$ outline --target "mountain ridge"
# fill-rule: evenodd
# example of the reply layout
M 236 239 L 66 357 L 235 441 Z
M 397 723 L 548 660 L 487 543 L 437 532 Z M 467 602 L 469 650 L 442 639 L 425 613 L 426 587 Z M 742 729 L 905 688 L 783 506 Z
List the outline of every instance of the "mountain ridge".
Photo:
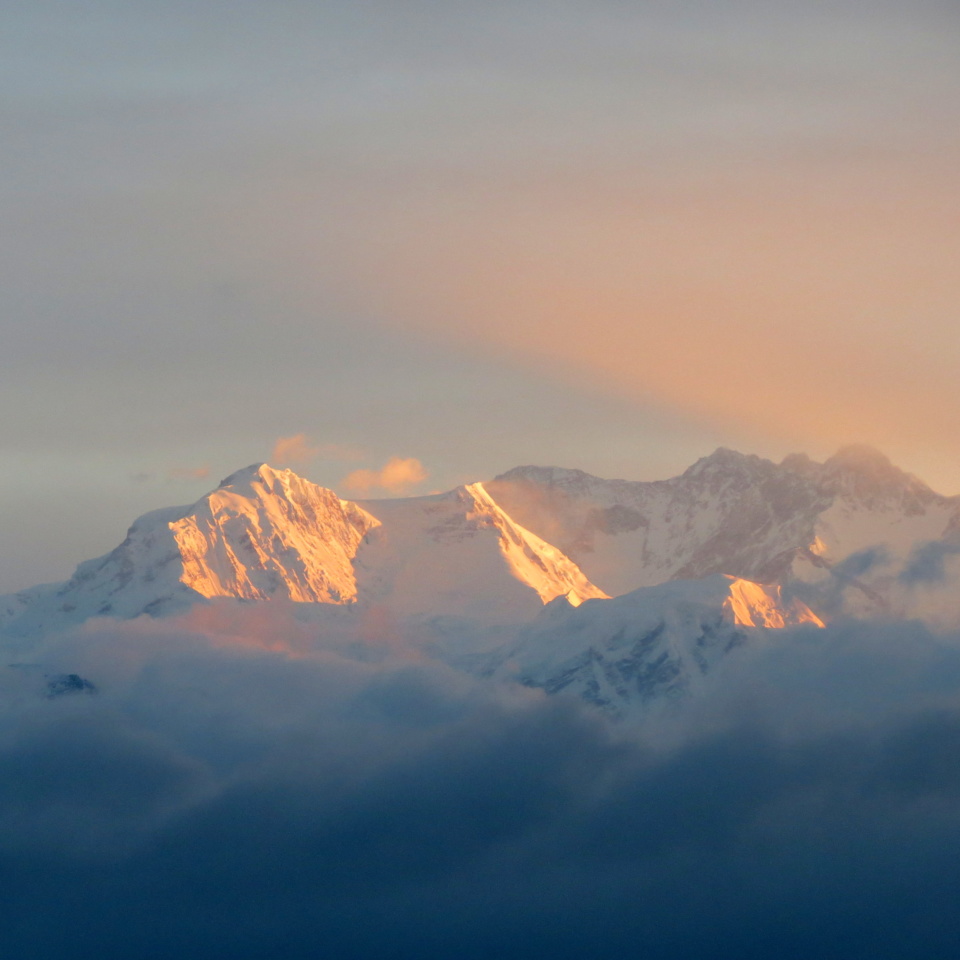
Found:
M 687 696 L 726 655 L 792 627 L 822 628 L 828 616 L 924 616 L 951 625 L 960 619 L 960 498 L 943 497 L 875 451 L 848 447 L 822 464 L 796 454 L 779 463 L 721 448 L 674 478 L 654 482 L 607 480 L 570 468 L 528 466 L 435 495 L 350 501 L 294 473 L 257 462 L 234 472 L 193 505 L 153 510 L 137 518 L 114 551 L 79 564 L 71 579 L 0 598 L 0 634 L 10 653 L 95 617 L 175 616 L 201 604 L 291 602 L 318 644 L 361 658 L 382 656 L 380 631 L 402 639 L 403 647 L 469 672 L 575 695 L 615 715 L 644 709 L 656 699 Z
M 219 597 L 246 602 L 279 598 L 307 604 L 382 606 L 403 617 L 453 616 L 520 623 L 560 595 L 573 602 L 619 595 L 674 580 L 696 581 L 719 574 L 754 583 L 783 585 L 822 614 L 889 615 L 908 610 L 917 590 L 902 583 L 927 567 L 960 580 L 954 540 L 960 542 L 960 498 L 941 496 L 870 448 L 850 445 L 821 464 L 797 453 L 777 463 L 722 447 L 697 461 L 678 477 L 655 481 L 606 480 L 577 469 L 524 465 L 492 479 L 431 496 L 350 501 L 288 470 L 257 462 L 232 473 L 193 505 L 149 511 L 132 524 L 123 542 L 104 556 L 83 562 L 68 581 L 0 598 L 0 624 L 7 632 L 35 634 L 97 616 L 167 615 Z
M 175 613 L 215 597 L 255 602 L 275 598 L 315 604 L 387 604 L 403 615 L 453 614 L 521 618 L 558 596 L 566 596 L 574 603 L 603 595 L 562 552 L 512 521 L 478 482 L 434 496 L 396 500 L 358 502 L 346 500 L 292 472 L 257 463 L 234 472 L 193 505 L 153 510 L 136 519 L 119 545 L 105 555 L 80 563 L 69 580 L 2 598 L 0 611 L 9 631 L 35 634 L 96 616 L 131 617 Z M 388 518 L 385 525 L 370 509 Z
M 486 484 L 491 493 L 517 521 L 560 547 L 601 588 L 614 595 L 674 578 L 689 579 L 724 573 L 762 582 L 813 581 L 858 552 L 876 547 L 889 548 L 904 564 L 910 547 L 918 543 L 938 540 L 960 527 L 960 497 L 943 497 L 869 447 L 850 445 L 821 464 L 802 454 L 791 454 L 780 463 L 722 448 L 699 460 L 677 477 L 653 481 L 604 480 L 584 472 L 548 467 L 517 467 Z

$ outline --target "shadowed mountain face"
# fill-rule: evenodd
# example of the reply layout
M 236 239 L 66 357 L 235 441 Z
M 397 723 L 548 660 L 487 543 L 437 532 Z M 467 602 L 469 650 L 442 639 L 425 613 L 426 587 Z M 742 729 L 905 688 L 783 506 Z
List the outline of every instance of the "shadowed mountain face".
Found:
M 579 471 L 520 466 L 486 484 L 488 491 L 518 522 L 559 546 L 596 584 L 612 595 L 678 578 L 695 579 L 721 573 L 763 582 L 781 582 L 790 577 L 813 582 L 854 554 L 873 549 L 904 560 L 919 543 L 941 539 L 958 525 L 960 499 L 938 495 L 921 482 L 893 466 L 882 454 L 865 447 L 847 447 L 822 465 L 802 455 L 789 456 L 780 464 L 722 449 L 692 465 L 683 475 L 666 481 L 640 482 L 601 479 Z

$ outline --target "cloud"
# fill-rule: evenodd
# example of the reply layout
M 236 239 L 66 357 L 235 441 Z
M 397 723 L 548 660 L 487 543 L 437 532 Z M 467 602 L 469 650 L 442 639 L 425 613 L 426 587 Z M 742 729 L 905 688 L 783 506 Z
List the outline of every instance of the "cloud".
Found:
M 899 576 L 901 582 L 908 585 L 925 584 L 943 584 L 947 576 L 947 559 L 960 554 L 960 544 L 951 541 L 939 540 L 924 543 L 914 548 Z
M 348 474 L 340 483 L 350 493 L 365 495 L 380 490 L 393 494 L 402 494 L 427 479 L 428 473 L 418 459 L 392 457 L 381 470 L 361 469 Z
M 190 468 L 186 467 L 175 467 L 169 470 L 166 478 L 171 481 L 191 481 L 204 480 L 210 477 L 211 471 L 209 466 L 204 465 L 202 466 Z
M 0 937 L 4 955 L 64 960 L 176 955 L 245 960 L 267 955 L 306 960 L 322 950 L 339 958 L 615 958 L 638 955 L 664 960 L 897 958 L 950 955 L 960 933 L 955 904 L 960 888 L 960 642 L 937 639 L 917 624 L 855 625 L 818 631 L 783 631 L 776 642 L 727 660 L 728 670 L 704 697 L 637 727 L 614 726 L 582 703 L 465 676 L 426 658 L 348 656 L 319 624 L 290 625 L 289 610 L 262 605 L 249 629 L 238 612 L 179 620 L 93 623 L 37 651 L 35 669 L 6 670 L 0 710 L 0 892 L 8 909 Z M 29 690 L 46 672 L 79 672 L 97 684 L 99 694 L 51 699 Z M 296 643 L 230 644 L 229 636 L 267 637 L 272 621 L 277 634 Z
M 151 472 L 141 471 L 130 475 L 130 480 L 133 484 L 140 485 L 151 484 L 161 479 L 167 483 L 186 482 L 193 482 L 209 479 L 212 469 L 207 465 L 196 467 L 186 467 L 178 466 L 170 468 L 165 474 L 158 475 Z
M 306 464 L 320 458 L 344 462 L 349 462 L 363 459 L 365 455 L 364 451 L 358 448 L 346 445 L 332 443 L 328 444 L 315 444 L 304 432 L 291 436 L 278 438 L 273 448 L 270 462 L 277 465 Z
M 311 445 L 306 435 L 302 433 L 290 436 L 278 438 L 272 450 L 270 462 L 279 465 L 286 465 L 291 463 L 300 464 L 308 463 L 317 458 L 320 453 L 319 447 Z

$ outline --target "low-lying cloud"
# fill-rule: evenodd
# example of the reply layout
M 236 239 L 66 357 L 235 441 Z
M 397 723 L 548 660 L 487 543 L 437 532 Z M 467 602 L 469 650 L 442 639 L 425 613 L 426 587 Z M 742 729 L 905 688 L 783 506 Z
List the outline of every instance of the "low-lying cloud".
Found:
M 0 679 L 0 892 L 6 906 L 0 944 L 4 956 L 38 958 L 358 958 L 764 958 L 898 958 L 951 955 L 960 934 L 955 907 L 960 877 L 960 646 L 915 624 L 860 625 L 779 634 L 775 642 L 731 656 L 706 695 L 634 726 L 612 724 L 580 702 L 472 678 L 396 646 L 349 648 L 347 626 L 297 623 L 282 605 L 249 627 L 225 606 L 205 619 L 95 623 L 55 641 Z M 97 684 L 98 694 L 44 696 L 44 676 L 76 672 Z
M 899 576 L 901 582 L 908 585 L 926 584 L 937 585 L 943 584 L 947 579 L 947 563 L 950 558 L 960 555 L 960 543 L 948 540 L 936 540 L 921 544 L 914 549 Z

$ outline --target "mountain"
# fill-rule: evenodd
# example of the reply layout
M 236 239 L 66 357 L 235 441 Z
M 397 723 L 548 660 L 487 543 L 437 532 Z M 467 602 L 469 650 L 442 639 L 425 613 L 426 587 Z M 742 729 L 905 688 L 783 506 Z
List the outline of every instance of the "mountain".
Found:
M 383 655 L 374 634 L 387 628 L 406 646 L 470 672 L 514 680 L 552 692 L 570 691 L 613 713 L 627 712 L 661 698 L 689 693 L 729 652 L 746 643 L 769 641 L 781 627 L 822 624 L 825 616 L 918 616 L 938 625 L 960 624 L 960 498 L 942 497 L 871 449 L 854 446 L 820 464 L 798 454 L 777 463 L 721 449 L 677 477 L 651 483 L 600 479 L 577 470 L 523 466 L 486 483 L 472 483 L 432 496 L 351 502 L 292 473 L 259 464 L 237 471 L 193 505 L 149 512 L 135 521 L 123 542 L 103 557 L 81 563 L 71 579 L 0 599 L 0 628 L 10 650 L 27 650 L 33 641 L 98 615 L 119 618 L 171 615 L 205 603 L 292 602 L 319 645 L 365 659 Z
M 674 579 L 697 579 L 721 573 L 766 583 L 795 581 L 803 584 L 841 586 L 861 612 L 883 609 L 884 596 L 870 585 L 907 569 L 918 546 L 955 537 L 960 530 L 960 497 L 943 497 L 869 447 L 846 447 L 821 465 L 800 454 L 787 457 L 780 464 L 721 448 L 673 479 L 650 482 L 599 479 L 581 471 L 539 467 L 518 467 L 486 484 L 488 492 L 519 523 L 554 543 L 581 567 L 590 580 L 612 595 Z
M 231 475 L 216 489 L 191 506 L 157 510 L 136 519 L 123 542 L 109 554 L 80 564 L 69 582 L 38 588 L 4 599 L 0 605 L 9 635 L 34 636 L 97 616 L 124 618 L 175 613 L 204 600 L 224 598 L 252 601 L 281 598 L 301 603 L 385 605 L 399 615 L 455 614 L 491 619 L 523 619 L 557 596 L 568 596 L 573 603 L 602 595 L 560 551 L 514 523 L 477 483 L 438 496 L 356 504 L 294 474 L 259 463 Z
M 230 475 L 219 487 L 191 506 L 166 508 L 145 514 L 132 524 L 123 542 L 107 555 L 80 564 L 69 581 L 48 587 L 26 601 L 25 609 L 11 617 L 7 632 L 30 636 L 98 616 L 130 618 L 143 614 L 161 615 L 181 611 L 205 599 L 224 596 L 253 601 L 277 596 L 305 602 L 346 603 L 357 595 L 351 560 L 361 539 L 378 522 L 353 505 L 339 500 L 336 495 L 287 471 L 276 471 L 265 465 L 256 465 Z
M 653 587 L 643 588 L 607 601 L 588 601 L 577 609 L 562 601 L 554 601 L 531 623 L 520 630 L 515 640 L 491 656 L 486 667 L 488 671 L 555 694 L 565 690 L 616 715 L 645 707 L 656 700 L 686 695 L 731 651 L 746 644 L 759 642 L 774 629 L 804 624 L 822 628 L 823 622 L 800 600 L 784 602 L 778 588 L 719 574 L 698 581 L 673 581 Z
M 533 616 L 543 604 L 564 596 L 575 606 L 587 599 L 605 597 L 561 551 L 516 523 L 489 496 L 482 483 L 474 483 L 435 496 L 362 502 L 359 506 L 378 522 L 356 554 L 355 563 L 359 600 L 366 604 L 385 604 L 397 615 L 459 615 L 513 622 Z

